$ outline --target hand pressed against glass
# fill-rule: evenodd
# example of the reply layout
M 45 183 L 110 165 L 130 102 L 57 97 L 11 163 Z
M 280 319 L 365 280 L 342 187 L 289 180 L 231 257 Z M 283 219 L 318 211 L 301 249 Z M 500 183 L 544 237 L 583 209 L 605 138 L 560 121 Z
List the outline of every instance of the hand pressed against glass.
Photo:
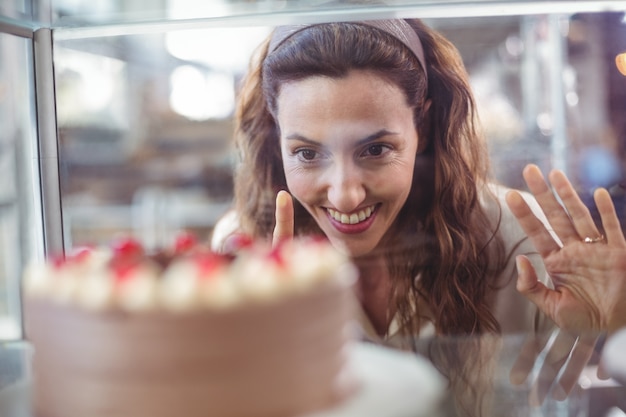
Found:
M 413 120 L 413 112 L 401 90 L 381 77 L 366 71 L 352 71 L 344 78 L 335 78 L 316 76 L 283 85 L 278 98 L 278 122 L 281 134 L 281 149 L 287 183 L 290 192 L 308 211 L 335 247 L 344 248 L 353 256 L 365 255 L 374 249 L 391 226 L 408 197 L 412 183 L 418 139 Z
M 554 283 L 554 291 L 537 282 L 536 272 L 523 256 L 518 258 L 519 270 L 518 289 L 532 301 L 561 328 L 573 333 L 611 331 L 617 329 L 616 319 L 624 317 L 623 304 L 626 286 L 625 274 L 626 268 L 626 241 L 609 194 L 605 189 L 599 189 L 593 195 L 600 213 L 605 236 L 598 231 L 590 214 L 563 173 L 556 171 L 551 172 L 549 178 L 552 187 L 563 202 L 563 207 L 558 201 L 537 167 L 531 165 L 525 169 L 524 176 L 529 187 L 546 213 L 551 224 L 562 243 L 557 242 L 532 214 L 516 192 L 510 192 L 506 199 L 516 217 L 543 257 L 546 268 Z
M 563 173 L 559 171 L 550 172 L 548 184 L 537 166 L 529 165 L 524 171 L 524 177 L 530 189 L 546 214 L 553 229 L 552 233 L 543 226 L 517 192 L 511 191 L 507 196 L 507 203 L 541 255 L 554 284 L 554 289 L 550 289 L 538 281 L 536 272 L 526 257 L 518 256 L 518 290 L 532 301 L 559 326 L 558 336 L 547 354 L 546 359 L 539 373 L 537 395 L 539 404 L 550 385 L 558 378 L 558 384 L 553 393 L 554 398 L 563 399 L 575 384 L 580 374 L 593 352 L 598 332 L 615 330 L 626 322 L 626 305 L 623 301 L 626 293 L 626 243 L 613 205 L 607 191 L 601 188 L 594 193 L 594 199 L 600 213 L 605 237 L 598 230 L 589 212 Z M 512 379 L 516 382 L 521 382 L 527 377 L 545 344 L 536 335 L 531 335 L 512 371 Z M 553 189 L 563 203 L 557 201 Z

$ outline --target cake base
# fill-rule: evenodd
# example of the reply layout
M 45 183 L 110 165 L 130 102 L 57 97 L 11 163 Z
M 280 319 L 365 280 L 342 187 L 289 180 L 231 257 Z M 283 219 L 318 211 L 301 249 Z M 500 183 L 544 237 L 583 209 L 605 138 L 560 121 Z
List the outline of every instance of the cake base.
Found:
M 75 307 L 61 306 L 45 300 L 27 298 L 25 305 L 26 336 L 36 346 L 33 361 L 34 381 L 34 414 L 39 417 L 170 417 L 178 415 L 188 417 L 289 417 L 333 406 L 355 391 L 357 381 L 348 373 L 346 355 L 350 338 L 348 326 L 353 315 L 354 301 L 350 285 L 338 280 L 326 282 L 306 292 L 270 302 L 241 306 L 230 310 L 177 313 L 156 312 L 130 313 L 120 311 L 88 312 Z

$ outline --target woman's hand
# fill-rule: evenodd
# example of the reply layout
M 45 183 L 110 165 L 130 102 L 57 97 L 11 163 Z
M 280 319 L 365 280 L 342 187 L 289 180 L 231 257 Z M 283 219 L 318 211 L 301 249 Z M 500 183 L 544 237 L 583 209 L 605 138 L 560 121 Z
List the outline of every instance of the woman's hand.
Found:
M 275 220 L 276 224 L 273 233 L 272 245 L 275 246 L 282 241 L 292 239 L 294 234 L 294 215 L 293 200 L 291 196 L 287 191 L 282 190 L 277 193 L 276 199 Z
M 559 203 L 537 166 L 528 165 L 523 174 L 530 190 L 534 195 L 553 229 L 549 232 L 534 214 L 518 192 L 512 191 L 507 194 L 507 204 L 539 252 L 554 286 L 552 290 L 539 281 L 536 272 L 526 256 L 517 256 L 518 279 L 516 288 L 557 324 L 559 328 L 545 357 L 533 387 L 534 404 L 540 404 L 550 388 L 555 399 L 564 399 L 575 384 L 581 372 L 592 355 L 598 334 L 604 331 L 612 332 L 626 324 L 626 243 L 610 196 L 606 190 L 600 189 L 594 193 L 594 199 L 599 210 L 605 235 L 598 230 L 587 208 L 563 173 L 555 170 L 550 173 L 549 178 L 552 188 L 563 204 Z M 530 335 L 511 371 L 511 381 L 521 383 L 530 374 L 539 355 L 548 341 L 544 335 Z M 558 376 L 558 385 L 553 385 Z
M 550 289 L 538 280 L 534 269 L 528 259 L 522 255 L 517 258 L 518 274 L 517 289 L 534 303 L 562 329 L 576 334 L 587 333 L 611 332 L 626 324 L 626 242 L 609 193 L 604 189 L 597 189 L 593 196 L 601 217 L 604 235 L 597 228 L 588 210 L 562 172 L 554 170 L 549 175 L 550 183 L 563 204 L 559 203 L 536 165 L 528 165 L 523 174 L 530 190 L 535 196 L 553 228 L 554 235 L 537 219 L 518 192 L 512 190 L 507 196 L 507 203 L 522 227 L 533 242 L 543 259 L 546 269 L 554 285 L 554 289 Z

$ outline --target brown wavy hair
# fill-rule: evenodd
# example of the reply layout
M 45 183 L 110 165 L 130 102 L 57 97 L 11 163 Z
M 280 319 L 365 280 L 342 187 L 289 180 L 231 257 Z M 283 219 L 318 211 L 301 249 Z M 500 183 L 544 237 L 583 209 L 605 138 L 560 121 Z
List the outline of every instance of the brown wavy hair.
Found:
M 496 235 L 499 219 L 494 227 L 480 204 L 481 198 L 491 198 L 487 186 L 489 170 L 486 146 L 476 127 L 476 112 L 467 74 L 458 51 L 448 40 L 416 19 L 407 20 L 422 41 L 428 73 L 427 80 L 418 61 L 402 43 L 386 33 L 368 26 L 346 22 L 313 25 L 292 35 L 268 56 L 268 40 L 260 47 L 241 86 L 236 114 L 236 142 L 241 158 L 235 177 L 235 201 L 243 232 L 259 237 L 270 238 L 274 227 L 275 194 L 279 189 L 287 189 L 280 150 L 279 129 L 273 116 L 282 84 L 313 76 L 344 77 L 352 70 L 368 70 L 396 85 L 404 92 L 408 105 L 414 107 L 414 121 L 419 137 L 427 145 L 417 154 L 411 193 L 392 228 L 383 239 L 392 279 L 392 299 L 405 334 L 417 335 L 426 314 L 432 316 L 438 334 L 473 334 L 499 331 L 499 325 L 489 309 L 487 299 L 496 277 L 505 265 L 504 246 Z M 321 233 L 314 219 L 295 201 L 295 230 L 297 235 Z

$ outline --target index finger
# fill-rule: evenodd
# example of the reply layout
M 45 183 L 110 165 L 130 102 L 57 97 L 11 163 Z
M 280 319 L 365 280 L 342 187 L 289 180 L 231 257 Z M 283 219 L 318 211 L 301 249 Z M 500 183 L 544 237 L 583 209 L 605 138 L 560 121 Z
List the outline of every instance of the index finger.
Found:
M 272 245 L 275 246 L 282 241 L 292 239 L 294 234 L 294 216 L 293 201 L 291 195 L 286 191 L 282 190 L 278 192 L 276 199 L 276 203 L 275 220 L 276 222 L 273 234 Z
M 554 251 L 558 250 L 560 247 L 558 243 L 546 228 L 542 221 L 541 222 L 518 191 L 511 190 L 506 195 L 506 201 L 511 211 L 528 237 L 529 237 L 542 257 L 544 258 Z

